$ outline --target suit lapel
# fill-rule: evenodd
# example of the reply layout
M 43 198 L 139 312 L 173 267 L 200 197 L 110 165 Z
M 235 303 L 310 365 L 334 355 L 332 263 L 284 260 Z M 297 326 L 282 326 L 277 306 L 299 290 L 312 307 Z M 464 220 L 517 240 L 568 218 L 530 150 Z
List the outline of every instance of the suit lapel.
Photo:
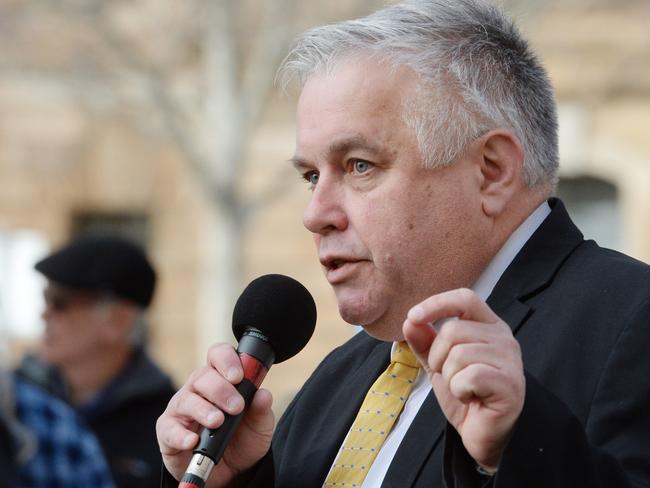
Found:
M 525 302 L 549 286 L 558 270 L 567 258 L 583 241 L 583 236 L 571 220 L 562 202 L 556 198 L 548 201 L 552 211 L 527 242 L 500 278 L 488 299 L 487 303 L 497 315 L 510 325 L 514 335 L 535 311 Z
M 548 200 L 552 211 L 531 237 L 514 259 L 500 278 L 487 301 L 492 309 L 505 320 L 500 314 L 512 313 L 514 320 L 518 318 L 522 312 L 519 305 L 513 305 L 514 301 L 523 304 L 531 297 L 548 287 L 560 267 L 575 248 L 583 242 L 583 236 L 570 219 L 561 201 L 557 199 Z M 516 327 L 512 323 L 508 322 L 515 331 Z

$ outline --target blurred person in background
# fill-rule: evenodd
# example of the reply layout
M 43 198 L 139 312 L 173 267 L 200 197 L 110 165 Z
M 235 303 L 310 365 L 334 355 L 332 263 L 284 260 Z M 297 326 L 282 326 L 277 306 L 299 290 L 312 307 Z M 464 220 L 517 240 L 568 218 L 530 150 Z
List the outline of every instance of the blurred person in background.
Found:
M 22 377 L 45 388 L 68 402 L 83 417 L 100 441 L 116 483 L 120 488 L 157 486 L 159 482 L 160 457 L 155 437 L 155 422 L 174 392 L 172 381 L 150 358 L 144 347 L 145 329 L 145 314 L 154 294 L 156 273 L 141 247 L 121 237 L 98 235 L 79 238 L 38 262 L 34 267 L 48 279 L 44 292 L 45 306 L 42 316 L 45 323 L 45 332 L 37 353 L 25 357 L 18 371 Z
M 18 486 L 24 488 L 36 488 L 56 486 L 88 486 L 111 488 L 115 487 L 107 463 L 98 441 L 77 413 L 67 404 L 41 388 L 26 381 L 11 371 L 6 360 L 8 356 L 5 339 L 0 329 L 0 486 Z
M 0 357 L 0 487 L 10 487 L 33 488 L 87 486 L 106 488 L 115 487 L 109 468 L 99 443 L 80 417 L 71 407 L 36 385 L 31 384 L 14 374 L 5 366 Z

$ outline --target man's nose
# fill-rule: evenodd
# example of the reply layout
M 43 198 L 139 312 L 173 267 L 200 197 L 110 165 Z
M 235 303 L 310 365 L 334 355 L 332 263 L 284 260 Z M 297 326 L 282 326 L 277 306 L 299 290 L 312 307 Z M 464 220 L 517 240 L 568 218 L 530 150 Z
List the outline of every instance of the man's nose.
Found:
M 315 234 L 321 234 L 323 235 L 335 230 L 342 231 L 346 229 L 348 225 L 348 218 L 345 209 L 345 204 L 343 192 L 341 188 L 336 182 L 322 175 L 312 192 L 312 196 L 303 214 L 303 225 L 310 231 Z
M 41 318 L 46 322 L 51 318 L 52 312 L 52 308 L 49 304 L 45 304 L 41 312 Z

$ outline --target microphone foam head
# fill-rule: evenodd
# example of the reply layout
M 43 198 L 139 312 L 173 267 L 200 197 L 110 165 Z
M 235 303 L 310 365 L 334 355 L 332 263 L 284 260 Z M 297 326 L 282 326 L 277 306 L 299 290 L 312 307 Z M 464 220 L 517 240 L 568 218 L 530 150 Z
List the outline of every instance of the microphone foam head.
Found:
M 246 287 L 236 302 L 233 312 L 232 330 L 238 341 L 247 328 L 253 327 L 261 332 L 268 338 L 275 355 L 275 363 L 281 362 L 293 356 L 303 349 L 313 334 L 316 322 L 316 306 L 310 293 L 301 283 L 287 276 L 276 274 L 270 274 L 256 278 Z

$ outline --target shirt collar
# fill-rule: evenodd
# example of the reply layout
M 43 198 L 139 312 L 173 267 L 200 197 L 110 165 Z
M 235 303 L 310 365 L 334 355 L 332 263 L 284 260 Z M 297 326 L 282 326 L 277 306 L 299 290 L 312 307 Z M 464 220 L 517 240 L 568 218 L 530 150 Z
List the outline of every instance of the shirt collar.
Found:
M 484 300 L 488 298 L 499 279 L 516 256 L 540 225 L 551 212 L 550 206 L 545 200 L 539 207 L 527 217 L 524 221 L 511 235 L 502 247 L 493 258 L 472 286 L 471 289 Z

